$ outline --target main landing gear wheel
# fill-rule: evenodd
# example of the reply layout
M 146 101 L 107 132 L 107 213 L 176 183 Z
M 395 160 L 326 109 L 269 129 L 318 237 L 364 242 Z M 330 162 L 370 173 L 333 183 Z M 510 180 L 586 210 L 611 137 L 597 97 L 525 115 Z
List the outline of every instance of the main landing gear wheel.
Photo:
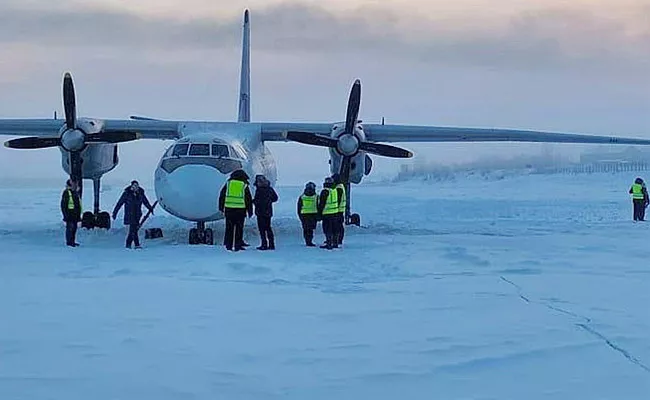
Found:
M 95 220 L 95 224 L 97 228 L 109 230 L 111 226 L 111 218 L 109 213 L 105 211 L 100 213 L 96 216 Z
M 109 230 L 111 226 L 111 220 L 110 215 L 107 211 L 101 212 L 96 215 L 89 211 L 83 213 L 81 223 L 82 228 L 88 229 L 92 229 L 96 228 Z
M 205 228 L 205 223 L 199 221 L 196 228 L 190 229 L 189 234 L 189 244 L 192 245 L 204 244 L 209 245 L 214 245 L 214 234 L 212 228 Z

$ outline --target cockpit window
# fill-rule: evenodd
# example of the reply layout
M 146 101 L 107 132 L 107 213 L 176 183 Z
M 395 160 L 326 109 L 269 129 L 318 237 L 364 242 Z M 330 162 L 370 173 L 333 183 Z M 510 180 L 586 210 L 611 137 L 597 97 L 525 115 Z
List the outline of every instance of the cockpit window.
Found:
M 173 151 L 172 156 L 183 156 L 187 155 L 189 144 L 176 144 Z
M 227 146 L 226 145 L 218 144 L 213 144 L 212 147 L 212 156 L 217 157 L 229 157 L 229 151 Z
M 210 145 L 208 144 L 192 144 L 190 150 L 189 155 L 198 156 L 209 156 L 210 154 Z

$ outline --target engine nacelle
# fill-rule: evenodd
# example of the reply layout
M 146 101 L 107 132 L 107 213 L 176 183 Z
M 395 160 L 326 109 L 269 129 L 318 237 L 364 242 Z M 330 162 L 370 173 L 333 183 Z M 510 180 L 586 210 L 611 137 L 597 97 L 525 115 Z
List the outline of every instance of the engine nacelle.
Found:
M 82 165 L 82 177 L 85 179 L 99 179 L 106 173 L 114 169 L 119 164 L 118 149 L 118 144 L 89 144 L 85 149 L 81 151 Z M 71 174 L 69 153 L 61 148 L 62 158 L 62 167 L 67 174 Z
M 359 184 L 362 180 L 365 175 L 366 167 L 366 155 L 364 152 L 360 152 L 352 158 L 349 179 L 351 183 Z M 330 172 L 333 174 L 339 172 L 341 164 L 342 157 L 339 153 L 332 149 L 330 149 Z
M 118 149 L 118 144 L 100 143 L 96 144 L 87 144 L 85 148 L 81 151 L 82 165 L 82 175 L 83 179 L 99 179 L 106 173 L 114 169 L 119 164 Z M 88 118 L 77 118 L 77 129 L 86 134 L 91 134 L 98 133 L 103 129 L 104 121 Z M 62 167 L 67 174 L 71 175 L 70 162 L 70 153 L 63 148 L 60 148 L 62 155 Z M 61 129 L 60 133 L 63 134 L 65 130 L 64 124 Z

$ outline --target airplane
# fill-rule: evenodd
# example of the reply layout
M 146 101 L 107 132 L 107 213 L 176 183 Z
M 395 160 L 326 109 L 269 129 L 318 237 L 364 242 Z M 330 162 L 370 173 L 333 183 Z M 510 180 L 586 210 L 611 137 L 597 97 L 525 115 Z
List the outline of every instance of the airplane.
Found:
M 25 136 L 6 141 L 4 146 L 14 149 L 36 149 L 57 147 L 61 150 L 63 171 L 73 180 L 82 184 L 85 178 L 93 181 L 94 196 L 93 211 L 84 212 L 81 225 L 86 228 L 110 229 L 110 214 L 100 210 L 100 186 L 102 176 L 118 166 L 118 144 L 141 139 L 174 140 L 162 155 L 155 171 L 155 194 L 160 205 L 171 215 L 196 224 L 189 232 L 189 244 L 214 244 L 214 233 L 205 223 L 224 218 L 217 206 L 219 191 L 233 171 L 241 168 L 251 177 L 263 173 L 274 186 L 277 179 L 276 164 L 266 142 L 293 142 L 328 148 L 330 173 L 339 173 L 346 188 L 347 206 L 345 212 L 345 224 L 360 225 L 360 216 L 350 211 L 351 183 L 358 184 L 373 170 L 370 154 L 396 158 L 409 158 L 414 155 L 411 151 L 383 143 L 400 142 L 535 142 L 650 145 L 650 140 L 633 138 L 509 129 L 403 125 L 365 124 L 359 119 L 361 80 L 354 80 L 349 96 L 345 121 L 330 123 L 251 122 L 250 107 L 250 16 L 247 8 L 244 13 L 237 122 L 165 120 L 134 116 L 124 120 L 77 117 L 75 92 L 71 73 L 65 72 L 63 79 L 63 102 L 66 120 L 55 119 L 0 119 L 0 135 Z

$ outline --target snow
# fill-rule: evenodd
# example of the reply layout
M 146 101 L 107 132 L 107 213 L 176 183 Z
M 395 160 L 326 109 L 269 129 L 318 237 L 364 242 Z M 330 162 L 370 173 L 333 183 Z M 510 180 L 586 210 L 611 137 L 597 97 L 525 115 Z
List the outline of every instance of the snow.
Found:
M 58 206 L 61 188 L 55 184 L 25 187 L 9 182 L 0 184 L 0 399 L 9 399 L 419 399 L 647 399 L 650 394 L 650 305 L 647 224 L 631 222 L 631 203 L 627 191 L 636 174 L 517 176 L 494 181 L 473 177 L 458 181 L 360 185 L 353 190 L 352 208 L 361 213 L 363 228 L 347 228 L 345 249 L 330 251 L 302 247 L 300 226 L 294 216 L 299 187 L 280 187 L 275 221 L 278 251 L 229 253 L 220 246 L 187 246 L 189 225 L 159 210 L 145 225 L 163 227 L 165 238 L 145 241 L 143 251 L 124 250 L 125 230 L 119 218 L 110 232 L 79 232 L 80 249 L 63 247 L 64 234 Z M 106 183 L 102 201 L 110 211 L 124 185 Z M 256 247 L 255 220 L 247 220 L 247 239 Z M 221 241 L 222 223 L 215 223 L 217 239 Z M 142 182 L 152 198 L 152 183 Z M 84 208 L 92 206 L 87 195 Z

